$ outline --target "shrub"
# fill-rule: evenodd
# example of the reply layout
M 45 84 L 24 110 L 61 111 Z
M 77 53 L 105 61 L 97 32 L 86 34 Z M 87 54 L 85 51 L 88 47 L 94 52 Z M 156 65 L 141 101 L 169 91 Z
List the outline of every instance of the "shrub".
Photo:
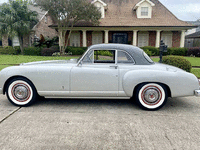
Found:
M 188 50 L 187 48 L 169 48 L 166 50 L 168 50 L 166 54 L 164 55 L 174 55 L 183 56 L 187 56 Z
M 200 57 L 200 47 L 193 47 L 195 48 L 190 48 L 188 51 L 188 56 L 191 56 Z
M 163 57 L 163 63 L 166 64 L 170 65 L 175 66 L 184 70 L 188 72 L 190 72 L 192 67 L 191 63 L 183 57 L 179 56 L 165 56 L 167 57 Z
M 149 56 L 152 56 L 152 52 L 147 49 L 143 51 Z
M 82 55 L 87 49 L 87 47 L 67 47 L 65 51 L 68 53 L 71 52 L 73 56 L 74 55 Z
M 41 55 L 44 56 L 52 56 L 52 54 L 56 52 L 60 52 L 59 49 L 59 47 L 57 46 L 53 46 L 49 48 L 43 48 L 41 51 Z
M 12 55 L 16 55 L 20 53 L 20 49 L 12 47 L 13 46 L 4 46 L 6 47 L 1 47 L 0 50 L 0 54 L 5 54 Z
M 24 48 L 24 55 L 38 56 L 41 56 L 41 49 L 38 47 L 26 47 L 28 48 Z
M 143 47 L 141 47 L 148 55 L 147 49 L 149 52 L 150 50 L 149 55 L 150 53 L 151 52 L 151 56 L 158 56 L 159 54 L 159 48 L 158 48 L 151 46 L 147 46 Z

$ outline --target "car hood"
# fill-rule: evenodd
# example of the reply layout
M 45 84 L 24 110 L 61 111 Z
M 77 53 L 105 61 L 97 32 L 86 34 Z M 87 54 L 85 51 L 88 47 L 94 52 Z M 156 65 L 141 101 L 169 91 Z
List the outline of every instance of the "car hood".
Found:
M 51 65 L 66 64 L 77 64 L 77 59 L 72 59 L 68 60 L 56 60 L 42 61 L 33 62 L 25 63 L 20 64 L 20 66 L 35 65 Z

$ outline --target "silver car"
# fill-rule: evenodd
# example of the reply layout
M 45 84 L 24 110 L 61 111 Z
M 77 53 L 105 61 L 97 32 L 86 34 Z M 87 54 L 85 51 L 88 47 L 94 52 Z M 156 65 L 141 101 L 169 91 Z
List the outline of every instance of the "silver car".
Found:
M 162 107 L 166 102 L 169 97 L 174 97 L 200 95 L 199 82 L 196 76 L 192 74 L 175 67 L 153 62 L 144 51 L 137 47 L 121 44 L 100 44 L 96 45 L 90 46 L 80 59 L 76 60 L 46 61 L 26 63 L 11 67 L 6 68 L 0 71 L 0 94 L 6 94 L 9 101 L 13 104 L 19 106 L 27 106 L 31 104 L 40 97 L 51 98 L 100 98 L 131 99 L 137 101 L 137 102 L 141 108 L 151 110 L 156 110 Z

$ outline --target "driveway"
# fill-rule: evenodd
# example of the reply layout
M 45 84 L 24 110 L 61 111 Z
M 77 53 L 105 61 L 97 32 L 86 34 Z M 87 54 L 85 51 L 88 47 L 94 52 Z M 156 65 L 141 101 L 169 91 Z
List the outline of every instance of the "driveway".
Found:
M 136 150 L 140 149 L 149 150 L 153 149 L 158 150 L 178 150 L 182 149 L 189 150 L 200 150 L 200 98 L 195 97 L 177 98 L 169 99 L 165 107 L 158 111 L 146 111 L 142 110 L 128 100 L 93 100 L 49 99 L 40 101 L 30 107 L 21 108 L 11 105 L 4 95 L 0 95 L 0 150 L 7 150 L 11 149 L 16 150 L 47 150 L 45 149 L 58 150 L 65 149 L 88 150 L 105 149 Z

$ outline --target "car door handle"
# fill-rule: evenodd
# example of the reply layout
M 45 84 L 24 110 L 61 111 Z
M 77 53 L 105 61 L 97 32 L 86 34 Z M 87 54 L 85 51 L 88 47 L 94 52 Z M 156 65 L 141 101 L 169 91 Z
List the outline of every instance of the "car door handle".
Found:
M 111 65 L 110 68 L 114 68 L 117 69 L 119 67 L 116 65 Z

